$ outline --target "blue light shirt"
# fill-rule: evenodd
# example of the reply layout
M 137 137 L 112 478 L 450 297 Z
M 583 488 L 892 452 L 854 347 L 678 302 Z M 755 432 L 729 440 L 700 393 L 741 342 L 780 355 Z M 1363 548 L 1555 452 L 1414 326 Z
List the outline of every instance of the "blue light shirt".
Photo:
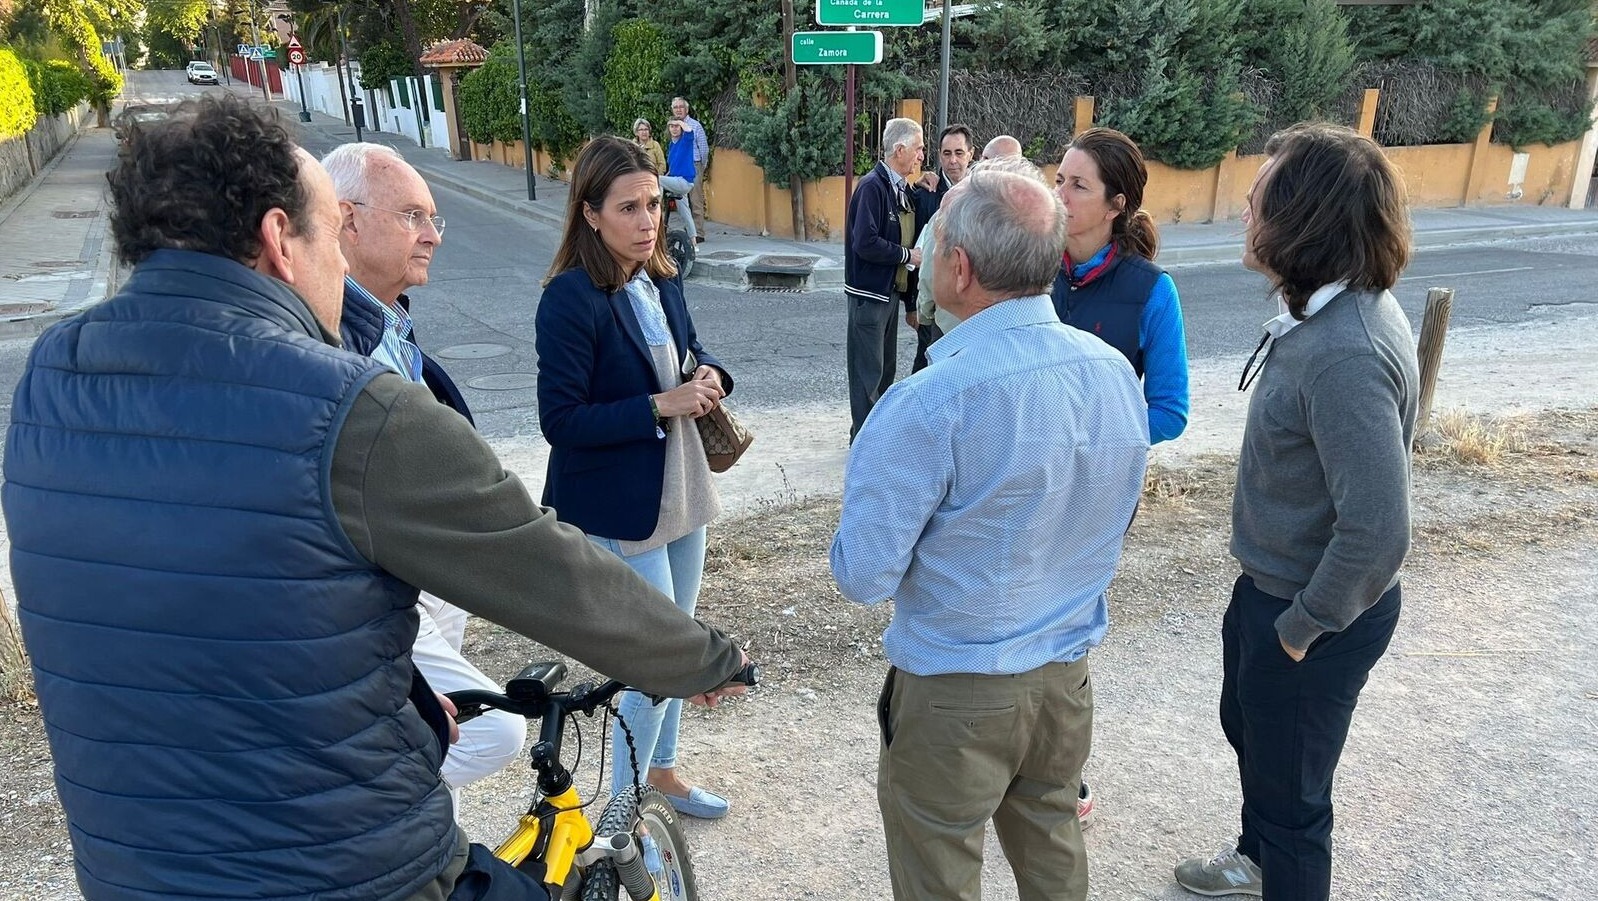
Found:
M 1003 301 L 965 320 L 928 349 L 930 366 L 886 391 L 854 440 L 846 470 L 842 516 L 830 553 L 832 572 L 842 594 L 865 605 L 895 599 L 894 614 L 883 638 L 886 656 L 895 666 L 919 676 L 948 673 L 1019 674 L 1052 662 L 1078 660 L 1101 641 L 1109 622 L 1105 597 L 1142 487 L 1148 449 L 1147 412 L 1135 373 L 1124 356 L 1098 339 L 1060 322 L 1047 295 Z
M 413 324 L 407 312 L 398 306 L 383 303 L 353 279 L 346 275 L 346 296 L 353 296 L 381 311 L 385 323 L 379 345 L 370 354 L 371 358 L 377 360 L 412 382 L 422 383 L 423 364 L 420 349 L 407 337 L 412 334 Z

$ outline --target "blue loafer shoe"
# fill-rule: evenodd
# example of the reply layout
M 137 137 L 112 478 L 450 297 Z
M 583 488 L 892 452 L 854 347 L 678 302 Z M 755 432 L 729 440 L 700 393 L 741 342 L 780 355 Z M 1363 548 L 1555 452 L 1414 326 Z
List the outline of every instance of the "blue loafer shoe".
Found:
M 730 808 L 729 802 L 720 796 L 699 787 L 692 787 L 687 798 L 663 793 L 670 803 L 678 812 L 688 816 L 704 819 L 719 819 L 727 816 Z

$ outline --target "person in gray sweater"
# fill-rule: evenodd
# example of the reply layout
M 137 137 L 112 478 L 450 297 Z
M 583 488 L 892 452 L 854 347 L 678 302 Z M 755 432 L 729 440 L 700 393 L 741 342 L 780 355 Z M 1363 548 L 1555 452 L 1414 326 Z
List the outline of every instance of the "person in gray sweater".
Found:
M 1410 544 L 1410 451 L 1416 420 L 1418 369 L 1410 325 L 1390 290 L 1410 258 L 1410 229 L 1401 180 L 1375 143 L 1345 127 L 1318 124 L 1294 126 L 1272 137 L 1247 202 L 1244 264 L 1270 278 L 1281 308 L 1245 369 L 1240 390 L 1253 389 L 1238 467 L 1231 548 L 1242 569 L 1223 620 L 1222 728 L 1238 759 L 1243 800 L 1238 841 L 1213 856 L 1192 858 L 1176 866 L 1176 882 L 1199 895 L 1246 894 L 1293 901 L 1324 901 L 1331 896 L 1332 782 L 1361 689 L 1394 632 L 1402 600 L 1398 573 Z

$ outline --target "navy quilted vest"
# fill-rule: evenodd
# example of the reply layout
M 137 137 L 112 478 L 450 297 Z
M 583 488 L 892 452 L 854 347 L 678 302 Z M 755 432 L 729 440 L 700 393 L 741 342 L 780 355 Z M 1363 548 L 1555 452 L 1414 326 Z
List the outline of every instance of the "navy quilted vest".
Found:
M 1142 257 L 1117 254 L 1106 273 L 1087 284 L 1072 288 L 1064 266 L 1057 275 L 1051 294 L 1056 311 L 1063 322 L 1094 334 L 1125 355 L 1141 379 L 1144 372 L 1143 353 L 1140 346 L 1142 314 L 1150 294 L 1163 269 Z
M 335 438 L 357 394 L 382 366 L 324 344 L 305 304 L 284 285 L 218 256 L 162 250 L 138 267 L 119 296 L 47 331 L 37 342 L 16 393 L 6 448 L 3 499 L 21 622 L 56 768 L 56 786 L 69 820 L 80 886 L 88 899 L 232 898 L 404 899 L 445 868 L 456 841 L 450 799 L 437 774 L 442 755 L 431 730 L 409 702 L 416 591 L 367 563 L 349 543 L 332 510 L 328 477 Z

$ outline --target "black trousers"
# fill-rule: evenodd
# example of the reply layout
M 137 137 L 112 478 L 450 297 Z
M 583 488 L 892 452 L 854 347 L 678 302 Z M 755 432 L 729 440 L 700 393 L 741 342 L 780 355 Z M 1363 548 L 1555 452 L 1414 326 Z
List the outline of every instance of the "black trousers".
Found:
M 514 868 L 509 864 L 496 858 L 487 847 L 474 843 L 469 846 L 466 868 L 457 879 L 454 890 L 448 897 L 448 901 L 549 901 L 550 897 L 540 880 Z
M 1238 850 L 1261 866 L 1264 901 L 1328 901 L 1331 881 L 1332 783 L 1359 696 L 1370 670 L 1388 647 L 1401 610 L 1401 587 L 1395 585 L 1343 632 L 1325 634 L 1312 643 L 1303 662 L 1295 663 L 1281 647 L 1274 621 L 1291 603 L 1260 591 L 1248 575 L 1238 577 L 1223 623 L 1223 681 L 1219 713 L 1223 731 L 1238 757 L 1243 799 Z
M 933 322 L 921 322 L 917 328 L 917 346 L 911 370 L 912 374 L 919 371 L 928 365 L 927 350 L 930 345 L 943 336 L 943 331 Z
M 883 302 L 846 294 L 845 301 L 848 306 L 848 326 L 846 346 L 846 365 L 849 384 L 851 419 L 850 438 L 852 442 L 878 399 L 892 385 L 896 375 L 898 336 L 897 327 L 901 305 L 897 302 Z

